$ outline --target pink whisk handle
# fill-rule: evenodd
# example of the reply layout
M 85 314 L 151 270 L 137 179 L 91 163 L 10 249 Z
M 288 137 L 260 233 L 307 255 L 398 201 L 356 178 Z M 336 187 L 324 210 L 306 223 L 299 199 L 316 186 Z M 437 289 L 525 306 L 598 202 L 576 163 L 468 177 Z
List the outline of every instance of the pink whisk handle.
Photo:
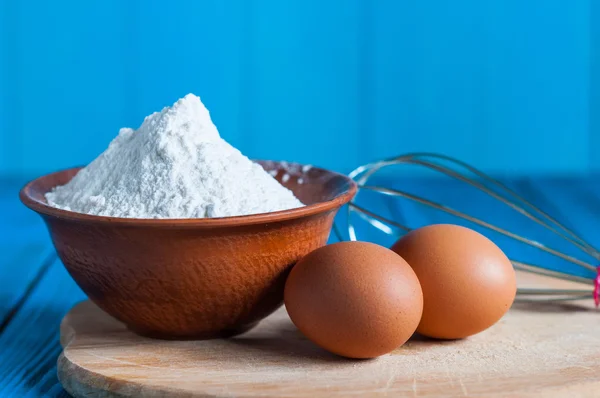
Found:
M 600 266 L 598 267 L 597 268 L 597 272 L 596 276 L 594 280 L 594 287 L 593 296 L 596 307 L 600 306 Z

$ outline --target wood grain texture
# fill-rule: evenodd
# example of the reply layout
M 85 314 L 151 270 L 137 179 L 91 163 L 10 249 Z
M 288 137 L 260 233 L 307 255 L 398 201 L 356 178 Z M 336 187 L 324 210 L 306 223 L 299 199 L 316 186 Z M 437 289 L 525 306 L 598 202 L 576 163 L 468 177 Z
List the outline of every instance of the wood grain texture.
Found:
M 85 297 L 68 276 L 62 265 L 58 262 L 45 228 L 37 216 L 19 203 L 16 193 L 26 181 L 1 179 L 0 184 L 0 252 L 0 316 L 1 320 L 0 333 L 0 397 L 46 396 L 55 397 L 68 396 L 56 378 L 56 358 L 61 352 L 58 335 L 58 330 L 61 319 L 70 308 Z
M 54 261 L 45 275 L 28 299 L 15 315 L 11 322 L 0 336 L 0 347 L 5 348 L 2 352 L 2 364 L 0 368 L 0 377 L 3 381 L 0 386 L 0 396 L 24 396 L 27 391 L 34 396 L 41 396 L 48 392 L 56 383 L 55 357 L 60 353 L 60 348 L 57 330 L 60 324 L 60 318 L 72 304 L 86 298 L 68 276 L 64 268 L 59 261 Z
M 64 350 L 58 361 L 58 375 L 66 390 L 77 398 L 97 394 L 108 397 L 138 396 L 155 397 L 168 395 L 189 397 L 246 396 L 310 397 L 323 396 L 372 396 L 449 397 L 453 396 L 520 397 L 563 397 L 570 393 L 580 397 L 592 397 L 600 384 L 600 374 L 595 370 L 600 356 L 600 336 L 595 332 L 600 314 L 591 308 L 591 303 L 563 304 L 516 303 L 506 316 L 491 329 L 465 340 L 449 342 L 438 342 L 416 337 L 389 355 L 374 360 L 356 361 L 340 358 L 323 351 L 304 338 L 291 323 L 284 309 L 275 313 L 247 334 L 229 339 L 201 341 L 167 342 L 138 337 L 89 302 L 82 302 L 65 317 L 61 326 L 61 340 Z M 520 276 L 521 286 L 566 285 Z
M 0 333 L 2 331 L 26 298 L 28 289 L 33 288 L 36 282 L 55 256 L 50 241 L 45 233 L 43 225 L 35 214 L 24 207 L 19 202 L 16 193 L 24 181 L 4 179 L 0 181 L 0 233 L 0 251 L 1 255 L 0 264 Z M 1 189 L 3 187 L 8 187 L 13 189 Z

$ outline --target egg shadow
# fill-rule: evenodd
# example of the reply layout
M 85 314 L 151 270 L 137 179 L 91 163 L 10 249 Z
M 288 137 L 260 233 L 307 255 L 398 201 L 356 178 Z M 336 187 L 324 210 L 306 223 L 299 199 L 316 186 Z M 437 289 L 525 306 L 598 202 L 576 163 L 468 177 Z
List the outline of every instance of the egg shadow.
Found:
M 434 344 L 439 345 L 450 345 L 457 344 L 464 341 L 466 339 L 438 339 L 422 335 L 418 333 L 414 333 L 410 338 L 407 343 L 411 345 L 430 345 Z
M 259 356 L 277 358 L 278 362 L 288 363 L 296 365 L 301 364 L 315 364 L 322 363 L 346 365 L 352 365 L 363 360 L 351 359 L 339 356 L 329 352 L 321 348 L 306 338 L 291 322 L 282 321 L 270 326 L 270 332 L 268 336 L 254 336 L 251 334 L 245 334 L 232 337 L 226 340 L 226 344 L 233 346 L 235 350 L 254 357 Z

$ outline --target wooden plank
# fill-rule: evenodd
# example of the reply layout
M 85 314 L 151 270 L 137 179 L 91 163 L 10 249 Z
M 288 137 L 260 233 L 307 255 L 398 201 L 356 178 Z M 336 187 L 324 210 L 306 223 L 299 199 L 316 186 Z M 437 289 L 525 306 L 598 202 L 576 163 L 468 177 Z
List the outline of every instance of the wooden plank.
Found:
M 600 355 L 600 337 L 595 331 L 597 316 L 591 301 L 572 304 L 537 304 L 517 303 L 500 322 L 486 331 L 466 339 L 450 342 L 439 342 L 417 337 L 387 355 L 371 361 L 354 361 L 336 357 L 315 346 L 296 330 L 283 308 L 260 323 L 256 328 L 241 336 L 225 340 L 173 342 L 160 341 L 137 337 L 88 301 L 72 309 L 61 325 L 61 340 L 66 347 L 59 361 L 58 373 L 68 391 L 76 397 L 99 395 L 110 397 L 139 396 L 267 396 L 288 397 L 409 396 L 438 397 L 442 396 L 539 397 L 588 396 L 600 386 L 600 377 L 594 369 Z M 529 286 L 568 286 L 572 285 L 527 277 L 521 281 Z
M 0 332 L 27 298 L 28 291 L 34 288 L 36 284 L 46 271 L 54 254 L 45 226 L 39 216 L 29 210 L 19 202 L 17 193 L 22 184 L 21 180 L 0 179 L 0 206 L 3 210 L 0 214 L 0 250 L 2 257 L 0 271 Z
M 45 253 L 35 246 L 29 245 L 25 245 L 17 254 L 14 258 L 8 258 L 9 262 L 7 262 L 8 269 L 4 269 L 0 278 L 2 285 L 2 307 L 0 307 L 0 334 L 4 331 L 12 321 L 14 317 L 20 310 L 31 294 L 46 274 L 51 265 L 56 259 L 55 253 Z M 16 267 L 23 268 L 19 271 L 11 268 Z
M 46 396 L 51 391 L 53 395 L 61 393 L 56 376 L 56 359 L 60 351 L 58 335 L 58 328 L 61 318 L 73 304 L 86 298 L 68 275 L 59 261 L 54 261 L 49 270 L 8 325 L 0 335 L 0 346 L 4 347 L 3 360 L 0 366 L 0 378 L 3 382 L 0 386 L 0 395 L 7 396 L 23 396 L 27 394 L 35 396 Z
M 57 343 L 51 344 L 51 338 L 56 339 L 56 326 L 60 317 L 68 308 L 71 302 L 62 311 L 53 309 L 60 305 L 60 295 L 57 302 L 54 292 L 64 290 L 61 294 L 68 294 L 69 288 L 73 283 L 65 272 L 61 270 L 44 224 L 39 216 L 22 205 L 19 201 L 17 193 L 25 181 L 18 179 L 9 180 L 5 178 L 0 181 L 0 206 L 3 210 L 0 214 L 0 250 L 3 254 L 0 270 L 0 343 L 3 361 L 0 367 L 0 395 L 13 396 L 22 396 L 33 390 L 31 386 L 18 386 L 21 381 L 31 384 L 33 380 L 44 380 L 44 386 L 57 383 L 53 368 L 58 352 Z M 17 371 L 28 363 L 27 355 L 39 355 L 32 364 L 40 367 L 25 376 Z M 51 327 L 54 316 L 54 329 Z

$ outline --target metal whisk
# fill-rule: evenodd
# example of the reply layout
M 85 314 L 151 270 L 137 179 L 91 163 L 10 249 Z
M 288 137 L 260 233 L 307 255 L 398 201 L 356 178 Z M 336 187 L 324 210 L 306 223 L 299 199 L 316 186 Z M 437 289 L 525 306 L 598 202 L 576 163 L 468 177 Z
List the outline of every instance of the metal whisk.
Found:
M 389 197 L 402 198 L 438 210 L 462 220 L 469 222 L 559 258 L 583 269 L 588 276 L 580 276 L 567 272 L 550 269 L 542 264 L 533 264 L 510 258 L 516 270 L 583 284 L 588 289 L 565 289 L 519 288 L 516 295 L 521 299 L 551 301 L 562 301 L 586 299 L 594 299 L 597 307 L 600 303 L 600 278 L 597 266 L 577 258 L 514 232 L 510 231 L 438 202 L 433 198 L 427 198 L 394 188 L 368 184 L 369 180 L 377 173 L 391 166 L 412 165 L 425 168 L 469 185 L 533 221 L 569 243 L 596 262 L 600 264 L 600 252 L 576 233 L 525 199 L 500 181 L 461 161 L 445 155 L 430 153 L 411 153 L 361 166 L 350 173 L 350 177 L 355 180 L 359 187 L 359 192 L 347 207 L 347 231 L 349 240 L 357 240 L 357 232 L 354 221 L 357 216 L 378 230 L 388 235 L 399 236 L 411 230 L 411 227 L 377 213 L 359 204 L 361 193 L 370 192 Z M 345 240 L 338 225 L 334 225 L 334 230 L 339 240 Z

